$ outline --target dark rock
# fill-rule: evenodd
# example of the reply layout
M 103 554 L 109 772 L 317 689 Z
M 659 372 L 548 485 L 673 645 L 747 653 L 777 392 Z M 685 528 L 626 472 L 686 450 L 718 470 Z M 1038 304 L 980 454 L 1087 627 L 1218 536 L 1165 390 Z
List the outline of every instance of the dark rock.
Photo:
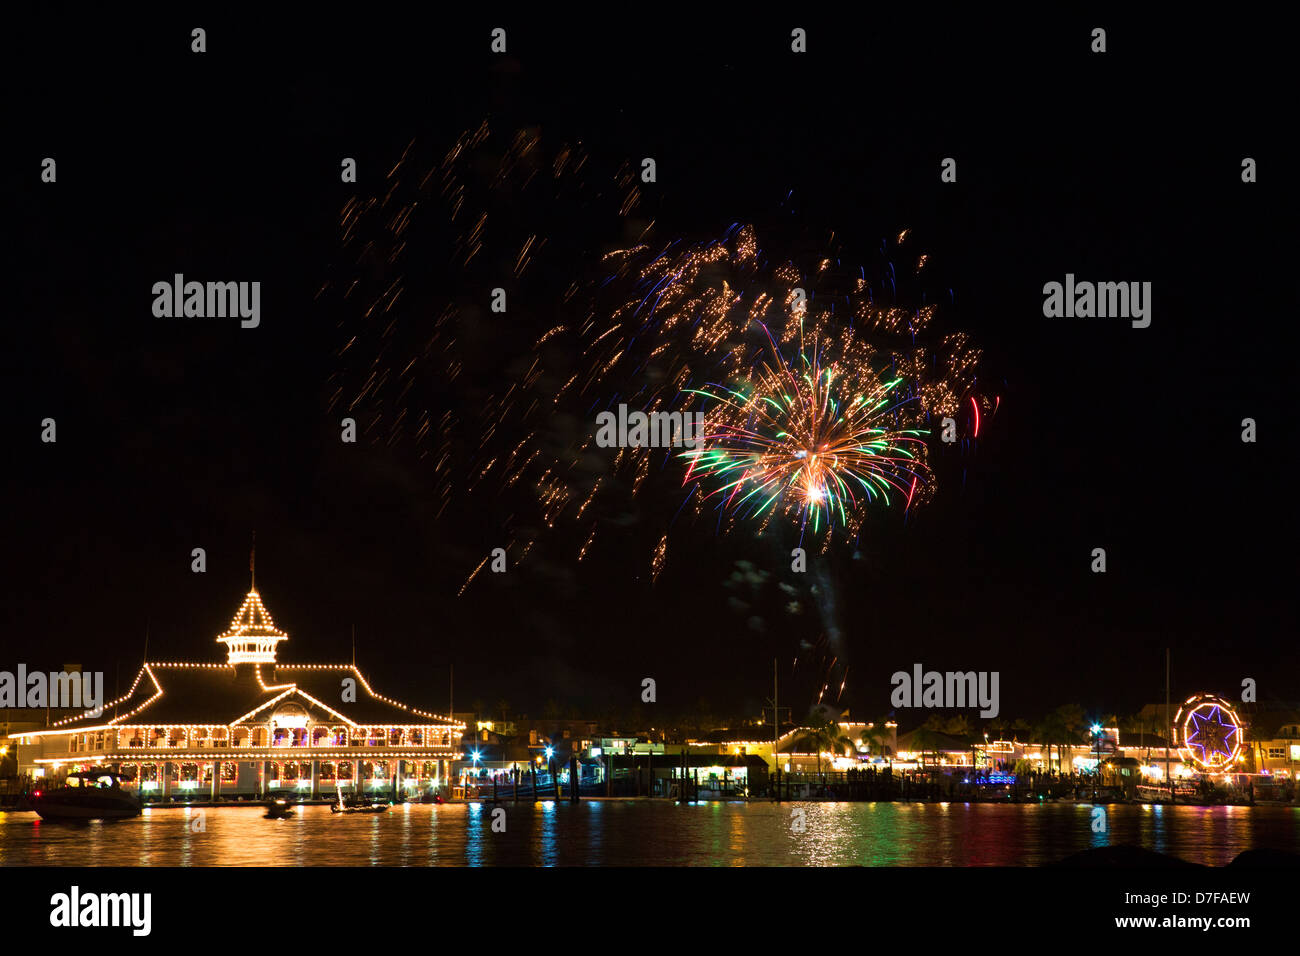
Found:
M 1267 848 L 1257 848 L 1244 851 L 1237 856 L 1227 865 L 1231 867 L 1262 868 L 1293 868 L 1300 867 L 1300 854 L 1282 850 Z
M 1077 868 L 1197 868 L 1201 865 L 1139 847 L 1126 845 L 1093 848 L 1067 857 L 1049 866 Z

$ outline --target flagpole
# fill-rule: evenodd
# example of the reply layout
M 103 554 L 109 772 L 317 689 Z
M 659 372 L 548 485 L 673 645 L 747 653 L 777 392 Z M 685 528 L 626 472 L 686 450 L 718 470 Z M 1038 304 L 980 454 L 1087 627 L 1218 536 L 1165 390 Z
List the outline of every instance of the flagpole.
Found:
M 1169 772 L 1169 737 L 1174 733 L 1174 727 L 1169 721 L 1169 648 L 1165 648 L 1165 782 L 1169 784 L 1169 802 L 1172 806 L 1174 802 L 1174 778 Z
M 774 694 L 773 698 L 774 710 L 774 771 L 779 772 L 779 712 L 778 689 L 778 658 L 774 658 Z

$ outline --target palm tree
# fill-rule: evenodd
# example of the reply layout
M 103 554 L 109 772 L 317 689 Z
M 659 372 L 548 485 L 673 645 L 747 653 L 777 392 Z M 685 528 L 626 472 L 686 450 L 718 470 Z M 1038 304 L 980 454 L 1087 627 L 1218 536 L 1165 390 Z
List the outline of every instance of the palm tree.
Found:
M 1148 731 L 1154 732 L 1158 722 L 1153 718 L 1144 717 L 1140 712 L 1126 718 L 1121 722 L 1120 729 L 1125 732 L 1130 733 L 1136 732 L 1139 736 L 1139 747 L 1145 747 L 1144 763 L 1150 763 L 1150 747 L 1145 738 Z
M 947 720 L 940 731 L 956 737 L 968 742 L 978 736 L 978 732 L 970 718 L 965 715 L 958 715 Z
M 1055 714 L 1048 714 L 1033 725 L 1031 735 L 1039 739 L 1044 749 L 1044 762 L 1045 770 L 1050 773 L 1052 766 L 1052 751 L 1053 745 L 1058 745 L 1058 768 L 1059 766 L 1059 746 L 1063 741 L 1065 732 L 1059 716 Z
M 1023 718 L 1016 718 L 1011 721 L 1010 728 L 1013 739 L 1018 740 L 1021 733 L 1028 735 L 1030 729 L 1030 725 L 1029 721 Z
M 946 742 L 944 738 L 955 736 L 965 739 L 971 732 L 970 722 L 964 715 L 950 718 L 937 713 L 931 715 L 917 732 L 912 742 L 919 747 L 922 757 L 922 765 L 925 766 L 926 747 L 938 763 L 940 756 L 940 746 Z
M 1263 767 L 1263 741 L 1270 738 L 1272 734 L 1259 724 L 1253 722 L 1245 728 L 1242 741 L 1246 746 L 1246 752 L 1250 754 L 1253 767 L 1257 770 Z
M 914 732 L 912 738 L 912 745 L 920 752 L 922 768 L 926 768 L 926 754 L 932 754 L 938 758 L 938 748 L 941 741 L 940 732 L 932 726 L 932 722 L 928 721 Z
M 818 774 L 821 774 L 821 756 L 824 749 L 828 751 L 840 746 L 854 747 L 853 741 L 845 735 L 837 722 L 816 711 L 809 714 L 803 736 L 817 748 Z
M 872 724 L 863 731 L 862 738 L 869 754 L 878 754 L 882 756 L 887 756 L 889 748 L 888 743 L 890 736 L 883 724 L 879 725 Z
M 1061 738 L 1057 743 L 1078 744 L 1088 726 L 1083 708 L 1076 704 L 1067 704 L 1058 707 L 1054 714 L 1057 719 Z M 1058 746 L 1058 759 L 1062 753 Z
M 1014 724 L 1010 719 L 1000 716 L 993 718 L 986 723 L 986 761 L 988 761 L 989 769 L 993 769 L 993 762 L 989 759 L 988 744 L 1000 740 L 1004 740 L 1013 735 L 1012 731 Z
M 1114 713 L 1106 713 L 1100 719 L 1098 723 L 1101 728 L 1119 728 L 1120 720 L 1119 716 Z M 1115 756 L 1119 757 L 1118 747 Z
M 1076 742 L 1083 723 L 1083 709 L 1075 705 L 1064 705 L 1044 717 L 1033 726 L 1032 735 L 1041 739 L 1046 751 L 1046 767 L 1050 772 L 1052 759 L 1052 747 L 1056 747 L 1057 771 L 1062 771 L 1065 745 Z
M 980 738 L 981 734 L 976 723 L 966 715 L 960 714 L 944 721 L 935 729 L 964 742 L 970 749 L 972 771 L 976 764 L 976 743 Z

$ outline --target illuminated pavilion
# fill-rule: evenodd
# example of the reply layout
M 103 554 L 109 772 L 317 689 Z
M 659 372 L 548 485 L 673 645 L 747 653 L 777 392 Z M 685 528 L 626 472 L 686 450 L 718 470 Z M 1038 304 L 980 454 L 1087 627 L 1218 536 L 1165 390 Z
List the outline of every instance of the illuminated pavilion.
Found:
M 451 762 L 459 757 L 464 723 L 413 708 L 375 692 L 354 664 L 278 664 L 276 647 L 289 636 L 276 628 L 254 584 L 227 630 L 216 639 L 227 648 L 226 663 L 145 662 L 125 696 L 106 703 L 100 716 L 87 713 L 17 737 L 20 770 L 39 778 L 56 778 L 74 769 L 109 766 L 124 774 L 126 786 L 137 788 L 146 800 L 202 800 L 278 794 L 317 798 L 340 791 L 396 791 L 409 796 L 447 787 Z

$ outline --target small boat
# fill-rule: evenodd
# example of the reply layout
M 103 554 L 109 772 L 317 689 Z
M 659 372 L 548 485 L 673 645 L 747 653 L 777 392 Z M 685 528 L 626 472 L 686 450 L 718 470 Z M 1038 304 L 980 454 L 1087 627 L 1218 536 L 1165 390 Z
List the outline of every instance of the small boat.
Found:
M 105 769 L 92 770 L 69 773 L 64 785 L 49 789 L 38 789 L 32 792 L 29 799 L 30 805 L 44 820 L 106 820 L 130 818 L 141 814 L 143 807 L 139 797 L 121 787 L 121 774 Z
M 345 805 L 333 804 L 331 807 L 331 812 L 336 813 L 353 814 L 358 813 L 381 813 L 388 812 L 391 808 L 391 804 L 373 804 Z
M 294 811 L 285 799 L 276 799 L 267 802 L 267 811 L 264 815 L 264 819 L 282 819 L 290 817 L 294 815 Z
M 1168 787 L 1144 784 L 1137 784 L 1136 789 L 1136 795 L 1138 802 L 1149 803 L 1170 803 Z
M 341 787 L 337 789 L 338 801 L 331 805 L 331 813 L 378 813 L 387 812 L 391 807 L 391 803 L 382 804 L 370 802 L 368 797 L 361 797 L 355 796 L 345 800 Z

